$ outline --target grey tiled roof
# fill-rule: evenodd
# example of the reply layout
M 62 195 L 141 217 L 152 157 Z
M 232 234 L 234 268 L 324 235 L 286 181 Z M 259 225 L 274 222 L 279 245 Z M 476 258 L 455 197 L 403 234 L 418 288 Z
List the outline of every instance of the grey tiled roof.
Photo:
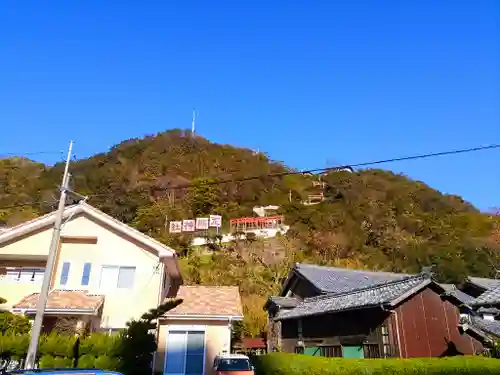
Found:
M 402 280 L 410 275 L 385 272 L 379 272 L 320 266 L 304 263 L 295 265 L 295 270 L 308 280 L 318 289 L 324 293 L 342 293 L 357 289 L 364 288 L 396 280 Z
M 471 296 L 465 293 L 460 290 L 453 284 L 440 284 L 445 290 L 447 294 L 452 296 L 456 298 L 459 301 L 464 304 L 468 304 L 472 303 L 473 300 L 474 302 L 474 297 Z
M 487 278 L 475 277 L 468 277 L 467 280 L 471 283 L 476 285 L 486 290 L 487 290 L 500 286 L 500 280 L 496 279 Z
M 493 335 L 500 338 L 500 321 L 482 319 L 481 317 L 473 317 L 472 316 L 471 321 L 473 327 L 491 335 Z
M 280 312 L 277 317 L 278 320 L 295 318 L 314 315 L 337 312 L 384 305 L 389 305 L 399 298 L 405 295 L 417 290 L 421 287 L 430 283 L 431 279 L 420 276 L 414 276 L 401 280 L 393 281 L 353 291 L 336 294 L 330 294 L 306 299 L 295 308 L 291 310 Z
M 491 314 L 496 315 L 500 314 L 500 309 L 492 307 L 481 307 L 477 309 L 477 312 L 481 314 Z
M 281 308 L 292 308 L 296 307 L 299 303 L 300 302 L 298 299 L 291 297 L 271 296 L 273 297 L 270 297 L 271 302 L 272 302 Z
M 500 286 L 495 287 L 495 288 L 488 290 L 483 293 L 478 297 L 471 303 L 473 306 L 494 305 L 500 304 Z

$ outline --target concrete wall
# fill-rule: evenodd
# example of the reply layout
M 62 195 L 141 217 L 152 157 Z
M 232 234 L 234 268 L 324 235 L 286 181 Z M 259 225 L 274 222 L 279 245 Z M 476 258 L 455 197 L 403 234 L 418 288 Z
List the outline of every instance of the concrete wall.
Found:
M 167 321 L 162 321 L 159 329 L 158 344 L 158 349 L 155 360 L 155 372 L 160 373 L 164 372 L 166 344 L 168 335 L 168 327 L 172 325 L 203 326 L 205 327 L 205 375 L 215 375 L 212 368 L 215 356 L 225 350 L 230 351 L 230 338 L 231 332 L 228 321 L 191 320 L 169 320 Z
M 164 267 L 155 253 L 136 241 L 83 215 L 74 217 L 64 225 L 61 235 L 62 239 L 56 261 L 56 269 L 54 274 L 52 286 L 56 289 L 70 289 L 87 290 L 91 293 L 106 295 L 101 324 L 101 328 L 124 328 L 127 321 L 132 318 L 137 318 L 151 308 L 156 307 L 159 303 Z M 47 255 L 52 233 L 52 227 L 48 227 L 30 236 L 26 236 L 17 241 L 0 246 L 0 255 L 18 255 L 20 258 L 33 255 Z M 103 265 L 124 266 L 136 266 L 134 285 L 132 289 L 124 289 L 102 290 L 99 286 L 101 270 Z M 16 285 L 16 291 L 4 298 L 10 297 L 11 301 L 18 300 L 28 294 L 39 291 L 39 287 L 31 285 L 26 288 Z M 67 286 L 60 286 L 60 279 L 62 266 L 66 260 L 71 263 Z M 87 262 L 92 263 L 90 278 L 90 283 L 87 287 L 81 285 L 83 266 Z

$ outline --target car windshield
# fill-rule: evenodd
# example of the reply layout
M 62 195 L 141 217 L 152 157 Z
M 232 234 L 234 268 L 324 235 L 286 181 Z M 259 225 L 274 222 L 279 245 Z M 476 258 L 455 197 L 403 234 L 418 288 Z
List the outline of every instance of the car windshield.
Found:
M 225 358 L 220 360 L 217 369 L 217 371 L 248 371 L 251 369 L 249 360 L 244 358 Z

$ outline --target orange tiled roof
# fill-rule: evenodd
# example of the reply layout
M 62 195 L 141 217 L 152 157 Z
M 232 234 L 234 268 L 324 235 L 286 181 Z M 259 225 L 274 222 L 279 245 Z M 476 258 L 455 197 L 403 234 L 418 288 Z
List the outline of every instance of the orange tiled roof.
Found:
M 243 316 L 239 290 L 237 286 L 201 286 L 196 285 L 192 286 L 181 286 L 176 297 L 176 298 L 183 299 L 183 303 L 166 313 L 167 316 L 200 315 L 209 317 L 214 316 L 241 317 Z
M 84 291 L 54 290 L 49 293 L 46 308 L 46 310 L 87 310 L 94 313 L 100 308 L 104 301 L 104 296 L 89 294 Z M 39 297 L 39 293 L 34 293 L 24 298 L 13 307 L 16 309 L 25 309 L 29 310 L 36 309 L 36 305 Z
M 265 340 L 262 338 L 243 338 L 241 341 L 243 347 L 250 349 L 263 349 L 267 348 Z

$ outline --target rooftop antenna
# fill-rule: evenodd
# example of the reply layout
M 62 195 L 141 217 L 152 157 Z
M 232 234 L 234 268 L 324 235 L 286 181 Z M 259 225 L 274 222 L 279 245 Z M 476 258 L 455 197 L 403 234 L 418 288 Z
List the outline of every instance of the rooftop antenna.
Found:
M 194 137 L 195 135 L 195 126 L 196 114 L 194 109 L 193 108 L 192 121 L 191 136 Z

